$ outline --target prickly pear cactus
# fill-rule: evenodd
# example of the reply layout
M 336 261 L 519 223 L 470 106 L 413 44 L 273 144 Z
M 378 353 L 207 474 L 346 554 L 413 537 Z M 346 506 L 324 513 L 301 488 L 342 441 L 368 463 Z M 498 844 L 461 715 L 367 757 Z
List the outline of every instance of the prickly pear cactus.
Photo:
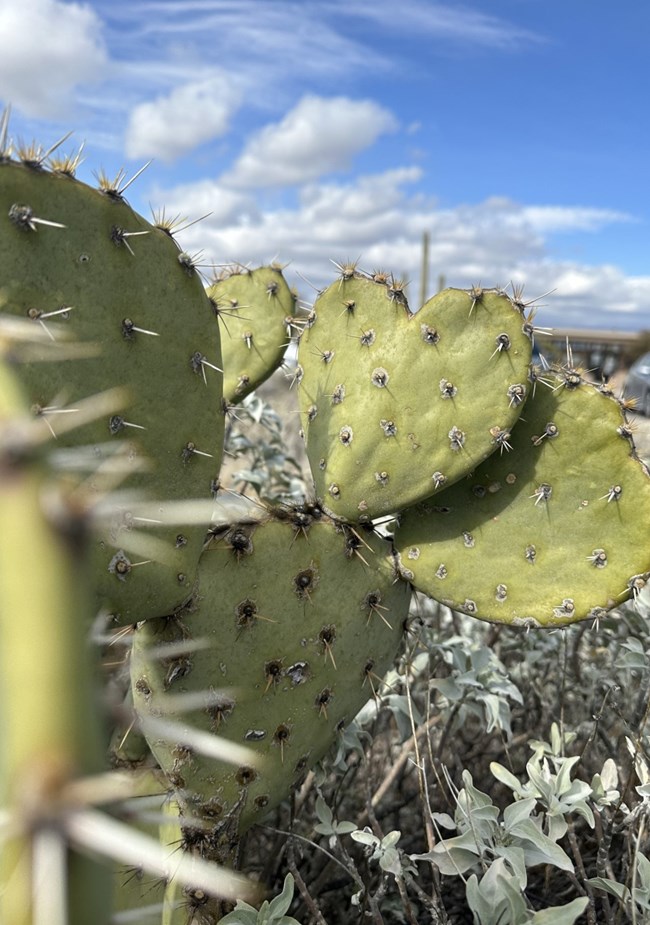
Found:
M 90 593 L 84 550 L 84 515 L 69 501 L 64 489 L 44 465 L 40 427 L 28 415 L 24 395 L 10 367 L 4 363 L 0 335 L 0 723 L 4 753 L 0 765 L 0 808 L 7 822 L 0 845 L 0 921 L 20 925 L 33 925 L 46 903 L 39 899 L 43 876 L 43 831 L 65 832 L 63 821 L 71 802 L 65 791 L 82 776 L 96 773 L 103 767 L 100 723 L 94 712 L 95 692 L 89 664 L 86 635 L 79 632 L 79 624 L 88 616 Z M 93 908 L 98 925 L 108 922 L 109 871 L 75 853 L 68 868 L 64 841 L 56 876 L 61 895 L 69 897 L 69 921 L 85 922 L 88 908 Z M 55 906 L 51 914 L 58 918 L 61 906 Z
M 516 624 L 561 625 L 601 614 L 637 593 L 649 577 L 650 477 L 635 454 L 632 433 L 619 401 L 586 381 L 569 367 L 542 373 L 523 416 L 513 429 L 507 447 L 484 462 L 469 478 L 425 502 L 402 513 L 395 539 L 402 571 L 418 589 L 457 610 L 492 621 Z
M 121 174 L 113 184 L 102 178 L 98 191 L 73 178 L 74 161 L 58 161 L 53 169 L 46 169 L 42 154 L 24 152 L 22 163 L 0 157 L 0 290 L 5 312 L 31 321 L 43 335 L 42 342 L 18 368 L 34 413 L 43 417 L 60 445 L 80 447 L 72 466 L 90 471 L 86 489 L 99 503 L 109 489 L 119 487 L 162 502 L 190 498 L 210 498 L 211 485 L 218 476 L 222 451 L 223 421 L 220 341 L 213 311 L 191 257 L 180 252 L 166 226 L 156 228 L 134 212 L 124 200 Z M 118 622 L 126 623 L 168 613 L 190 595 L 206 525 L 177 529 L 139 520 L 121 508 L 93 549 L 97 597 Z M 125 388 L 127 407 L 74 431 L 73 436 L 59 434 L 65 417 L 73 416 L 80 402 L 115 385 Z M 154 541 L 144 542 L 139 528 L 148 530 Z M 77 352 L 66 346 L 72 340 Z
M 235 524 L 213 537 L 200 562 L 197 600 L 186 620 L 154 621 L 137 628 L 132 649 L 131 667 L 134 702 L 152 750 L 177 791 L 183 810 L 198 827 L 197 839 L 203 852 L 216 852 L 282 800 L 372 694 L 373 686 L 389 667 L 401 640 L 409 601 L 409 586 L 396 580 L 390 545 L 370 532 L 335 526 L 328 519 L 295 512 L 288 520 L 272 517 L 259 524 Z M 190 730 L 215 733 L 252 750 L 255 760 L 230 764 L 197 754 Z M 163 721 L 175 719 L 174 732 L 165 734 Z
M 530 325 L 524 320 L 522 307 L 499 290 L 445 290 L 432 298 L 416 314 L 411 313 L 401 288 L 386 273 L 367 278 L 351 267 L 343 270 L 342 277 L 319 295 L 300 340 L 296 373 L 307 452 L 318 498 L 332 515 L 350 521 L 392 513 L 457 481 L 507 441 L 528 392 L 527 373 L 531 355 Z
M 208 287 L 208 294 L 223 325 L 222 338 L 224 373 L 224 398 L 233 403 L 240 401 L 262 383 L 281 365 L 291 335 L 296 300 L 285 280 L 280 266 L 272 265 L 250 270 L 242 265 L 223 272 L 215 283 Z

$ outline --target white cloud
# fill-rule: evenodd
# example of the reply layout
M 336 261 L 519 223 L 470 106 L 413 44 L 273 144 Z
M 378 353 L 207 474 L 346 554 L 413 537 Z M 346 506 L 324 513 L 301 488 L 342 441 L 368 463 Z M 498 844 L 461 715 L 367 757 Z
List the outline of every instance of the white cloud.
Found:
M 338 0 L 341 10 L 351 16 L 373 21 L 394 33 L 399 32 L 410 34 L 426 35 L 460 41 L 465 45 L 476 45 L 497 48 L 517 48 L 540 41 L 540 37 L 529 30 L 524 29 L 496 16 L 479 11 L 460 4 L 456 6 L 439 2 L 422 2 L 418 0 L 400 0 L 399 9 L 396 16 L 394 0 L 357 0 L 353 5 L 344 0 Z
M 236 74 L 257 98 L 257 105 L 264 109 L 274 109 L 278 89 L 295 92 L 296 81 L 305 86 L 315 78 L 326 78 L 367 70 L 393 67 L 391 57 L 383 53 L 370 42 L 355 38 L 348 27 L 349 10 L 332 7 L 330 0 L 273 0 L 267 3 L 256 0 L 152 0 L 146 4 L 114 0 L 94 0 L 106 6 L 106 15 L 114 24 L 115 35 L 130 52 L 130 59 L 139 53 L 145 55 L 149 64 L 183 63 L 189 73 L 197 62 L 216 61 L 223 68 Z
M 95 12 L 87 5 L 49 0 L 0 0 L 0 86 L 3 100 L 32 117 L 52 118 L 65 113 L 72 90 L 100 78 L 107 63 L 107 54 L 101 34 L 102 24 Z
M 521 219 L 533 228 L 542 233 L 569 231 L 597 231 L 609 224 L 623 222 L 631 222 L 636 219 L 626 213 L 613 210 L 583 207 L 533 206 L 521 208 Z
M 323 98 L 315 96 L 306 96 L 278 123 L 267 125 L 251 138 L 226 179 L 232 185 L 240 187 L 268 187 L 300 184 L 348 167 L 354 155 L 373 144 L 381 134 L 397 130 L 397 120 L 387 109 L 370 100 L 352 100 L 345 97 Z
M 409 223 L 404 213 L 405 201 L 403 186 L 420 178 L 419 168 L 402 168 L 362 178 L 350 184 L 311 184 L 301 190 L 297 208 L 282 206 L 266 209 L 254 205 L 257 197 L 241 195 L 227 219 L 213 216 L 188 231 L 183 245 L 191 249 L 203 249 L 217 264 L 234 260 L 243 262 L 267 260 L 276 253 L 283 260 L 290 259 L 296 269 L 321 281 L 332 270 L 327 258 L 340 259 L 353 258 L 362 252 L 365 259 L 376 242 L 384 246 L 400 234 L 402 225 L 410 240 L 416 239 L 423 226 L 417 215 L 411 220 L 420 227 L 414 231 L 407 227 Z M 188 211 L 188 202 L 192 202 L 192 213 L 200 214 L 219 207 L 225 186 L 223 178 L 214 184 L 202 183 L 199 188 L 188 185 L 166 192 L 165 201 L 169 211 Z
M 247 194 L 236 191 L 218 182 L 202 180 L 195 183 L 184 184 L 176 187 L 171 191 L 166 192 L 160 189 L 155 189 L 149 199 L 165 207 L 166 214 L 195 218 L 209 212 L 209 220 L 196 226 L 200 237 L 207 227 L 230 227 L 240 224 L 244 225 L 262 222 L 262 215 L 254 199 Z
M 647 326 L 647 307 L 650 302 L 650 276 L 628 277 L 615 265 L 589 265 L 552 259 L 546 235 L 570 230 L 591 232 L 609 222 L 627 221 L 628 215 L 596 208 L 525 205 L 500 197 L 444 210 L 411 188 L 422 178 L 420 168 L 404 167 L 346 182 L 312 183 L 301 188 L 296 206 L 278 205 L 263 207 L 257 198 L 231 190 L 228 208 L 185 231 L 180 240 L 191 252 L 203 250 L 207 260 L 219 264 L 236 261 L 258 265 L 275 257 L 289 264 L 287 275 L 303 296 L 313 299 L 304 279 L 319 289 L 333 280 L 337 272 L 330 261 L 359 260 L 365 270 L 380 268 L 411 279 L 409 299 L 413 308 L 418 302 L 422 231 L 430 232 L 430 263 L 429 292 L 435 291 L 438 274 L 443 273 L 449 286 L 525 284 L 526 299 L 554 289 L 554 293 L 544 299 L 535 321 L 542 326 L 581 326 L 637 329 Z M 187 212 L 190 202 L 195 216 L 220 206 L 228 186 L 219 181 L 168 191 L 166 198 L 173 211 Z
M 127 155 L 134 158 L 154 156 L 164 161 L 171 161 L 205 142 L 227 133 L 230 118 L 240 103 L 240 94 L 226 74 L 218 73 L 176 87 L 166 96 L 161 96 L 150 102 L 140 103 L 131 113 L 127 127 L 125 143 Z

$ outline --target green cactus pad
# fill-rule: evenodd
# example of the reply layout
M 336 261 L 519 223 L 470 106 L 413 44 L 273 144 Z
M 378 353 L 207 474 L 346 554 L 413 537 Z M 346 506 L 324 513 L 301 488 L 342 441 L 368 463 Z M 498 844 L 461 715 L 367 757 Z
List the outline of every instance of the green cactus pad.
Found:
M 646 468 L 635 455 L 630 428 L 620 404 L 611 394 L 582 380 L 578 372 L 567 368 L 543 374 L 510 438 L 511 451 L 493 455 L 467 479 L 434 498 L 404 512 L 395 538 L 403 574 L 420 590 L 453 608 L 493 622 L 553 626 L 598 616 L 637 593 L 650 573 L 650 479 Z
M 261 384 L 281 365 L 290 336 L 290 327 L 295 311 L 295 299 L 284 278 L 280 267 L 272 265 L 251 270 L 241 266 L 226 272 L 207 290 L 223 326 L 221 337 L 224 369 L 224 396 L 230 403 L 237 403 Z
M 150 225 L 126 204 L 117 185 L 102 180 L 100 191 L 87 186 L 65 172 L 5 160 L 0 163 L 0 297 L 5 312 L 31 321 L 44 336 L 40 348 L 31 347 L 30 361 L 16 365 L 35 413 L 43 415 L 60 447 L 79 447 L 79 468 L 89 461 L 88 491 L 100 501 L 114 486 L 161 502 L 210 496 L 211 483 L 219 473 L 223 436 L 222 381 L 220 344 L 212 307 L 191 258 L 181 253 L 166 228 Z M 147 526 L 163 555 L 134 552 L 134 532 L 141 525 L 126 513 L 111 524 L 93 550 L 98 605 L 106 607 L 120 624 L 169 613 L 188 598 L 205 534 L 205 525 L 182 528 Z M 115 386 L 125 388 L 127 408 L 63 435 L 57 431 L 79 402 Z M 88 348 L 74 359 L 56 359 L 67 339 Z M 121 466 L 121 476 L 102 474 Z
M 431 299 L 413 315 L 400 288 L 389 278 L 366 278 L 355 271 L 334 283 L 318 297 L 300 340 L 296 376 L 307 452 L 318 498 L 331 515 L 350 521 L 377 517 L 410 505 L 459 480 L 502 444 L 520 413 L 527 393 L 527 376 L 531 353 L 530 327 L 524 320 L 521 307 L 500 291 L 446 289 Z
M 333 525 L 326 517 L 315 519 L 298 512 L 288 520 L 272 518 L 260 524 L 236 524 L 213 537 L 200 562 L 198 598 L 187 620 L 149 621 L 135 632 L 131 666 L 135 708 L 144 721 L 150 747 L 177 790 L 185 812 L 208 824 L 212 848 L 227 831 L 241 832 L 285 798 L 367 700 L 392 661 L 401 640 L 410 597 L 408 585 L 396 579 L 390 544 L 371 533 Z M 170 744 L 147 729 L 146 717 L 171 718 L 189 728 L 215 733 L 240 746 L 248 746 L 260 760 L 255 766 L 231 764 L 199 756 L 177 739 Z

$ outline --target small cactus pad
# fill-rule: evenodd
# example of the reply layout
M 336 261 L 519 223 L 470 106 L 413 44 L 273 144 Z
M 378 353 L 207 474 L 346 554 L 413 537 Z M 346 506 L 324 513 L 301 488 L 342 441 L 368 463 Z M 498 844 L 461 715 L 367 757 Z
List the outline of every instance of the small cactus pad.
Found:
M 629 425 L 619 402 L 608 392 L 584 381 L 578 371 L 567 367 L 544 373 L 509 439 L 511 450 L 490 456 L 470 477 L 434 498 L 404 512 L 395 537 L 403 573 L 419 590 L 455 609 L 493 622 L 553 626 L 596 617 L 639 592 L 650 572 L 648 525 L 650 521 L 650 481 L 646 467 L 636 458 Z
M 212 307 L 191 259 L 180 251 L 166 228 L 149 224 L 125 203 L 119 185 L 102 178 L 99 191 L 78 181 L 60 166 L 48 170 L 40 160 L 16 162 L 0 158 L 0 292 L 6 313 L 30 320 L 43 337 L 40 349 L 32 348 L 29 361 L 16 365 L 35 413 L 44 418 L 60 447 L 78 447 L 77 468 L 91 471 L 86 486 L 99 502 L 115 486 L 146 498 L 164 501 L 210 497 L 211 482 L 219 473 L 223 436 L 222 380 L 220 344 Z M 201 525 L 180 529 L 141 523 L 124 512 L 93 548 L 98 602 L 114 614 L 115 622 L 128 623 L 168 613 L 189 596 L 207 526 Z M 62 435 L 62 421 L 73 416 L 79 402 L 118 385 L 127 395 L 126 408 Z M 151 532 L 160 555 L 134 549 L 139 526 Z M 58 359 L 69 341 L 78 349 L 73 359 Z
M 532 341 L 520 307 L 501 291 L 446 289 L 432 298 L 415 314 L 410 311 L 401 288 L 385 273 L 369 279 L 352 268 L 318 297 L 300 340 L 296 378 L 300 385 L 300 406 L 307 451 L 318 499 L 331 515 L 350 521 L 376 517 L 415 503 L 463 477 L 506 441 L 525 401 Z
M 399 647 L 411 595 L 407 584 L 396 579 L 390 543 L 370 532 L 334 525 L 324 515 L 315 519 L 298 510 L 288 519 L 270 519 L 261 523 L 232 525 L 213 537 L 200 562 L 197 600 L 189 617 L 144 623 L 135 633 L 131 661 L 134 702 L 155 756 L 175 787 L 187 815 L 200 819 L 215 847 L 220 832 L 244 830 L 287 796 L 371 696 Z M 252 750 L 259 759 L 254 766 L 227 763 L 194 753 L 191 740 L 167 742 L 160 736 L 160 727 L 148 732 L 146 717 L 175 720 L 186 728 L 215 733 Z
M 224 370 L 224 397 L 228 402 L 237 403 L 261 384 L 281 365 L 290 336 L 295 307 L 295 298 L 284 279 L 281 267 L 273 265 L 250 270 L 244 267 L 232 268 L 225 272 L 208 289 L 208 294 L 223 325 L 221 336 Z

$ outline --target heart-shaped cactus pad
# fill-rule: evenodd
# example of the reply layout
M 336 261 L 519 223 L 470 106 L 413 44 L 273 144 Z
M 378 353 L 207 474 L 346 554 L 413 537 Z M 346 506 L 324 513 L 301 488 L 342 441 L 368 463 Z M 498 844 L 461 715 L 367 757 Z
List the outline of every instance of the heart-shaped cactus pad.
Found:
M 353 270 L 319 294 L 300 339 L 296 373 L 307 452 L 318 498 L 331 515 L 349 521 L 374 518 L 395 511 L 429 496 L 463 477 L 503 444 L 520 413 L 528 392 L 528 373 L 532 350 L 529 323 L 524 320 L 523 307 L 498 289 L 446 289 L 429 300 L 416 314 L 410 310 L 401 288 L 385 274 L 371 278 Z

